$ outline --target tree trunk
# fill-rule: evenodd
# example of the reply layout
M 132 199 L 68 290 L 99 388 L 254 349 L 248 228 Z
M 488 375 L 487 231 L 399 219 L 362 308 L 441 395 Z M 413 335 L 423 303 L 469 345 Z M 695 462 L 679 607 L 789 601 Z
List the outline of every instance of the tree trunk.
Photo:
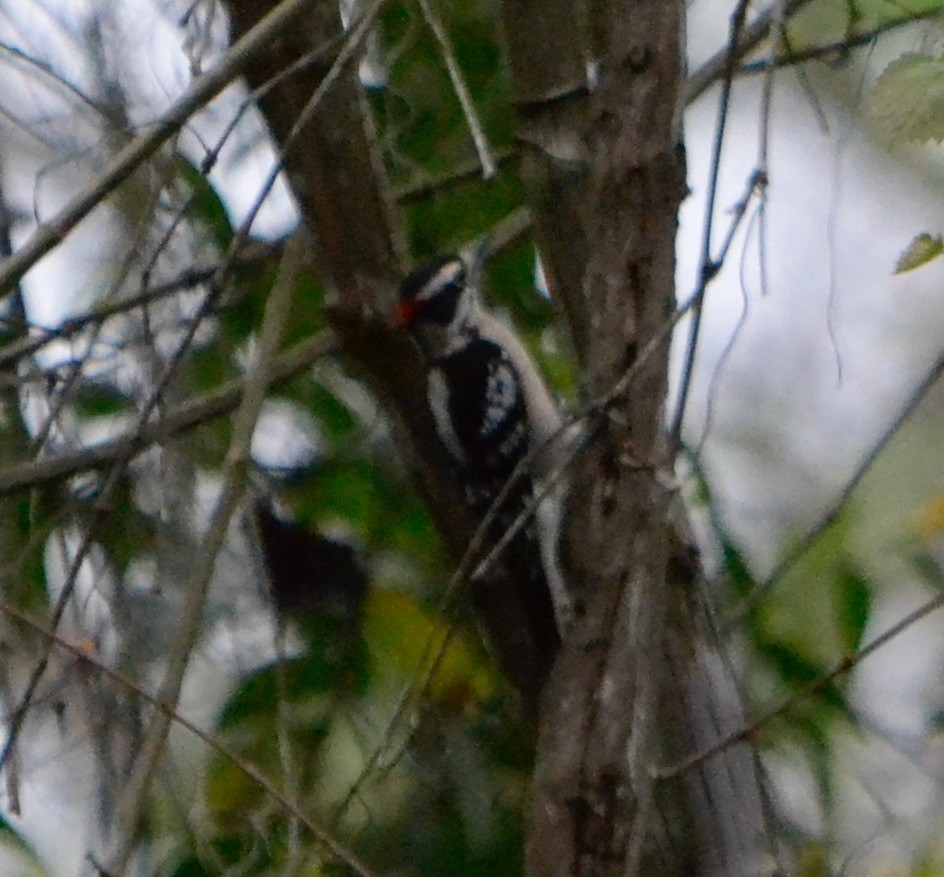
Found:
M 677 780 L 656 783 L 655 768 L 695 752 L 741 721 L 733 700 L 724 696 L 696 608 L 697 556 L 669 525 L 680 504 L 673 486 L 673 455 L 662 430 L 668 355 L 667 321 L 674 310 L 674 250 L 678 208 L 686 190 L 679 104 L 683 82 L 681 1 L 591 3 L 582 21 L 570 0 L 505 0 L 503 11 L 536 236 L 552 291 L 568 322 L 588 397 L 598 401 L 586 424 L 591 440 L 573 479 L 567 524 L 567 559 L 579 614 L 545 691 L 526 861 L 530 877 L 567 875 L 756 874 L 763 872 L 763 807 L 749 751 L 729 752 Z M 374 149 L 353 65 L 348 65 L 304 129 L 302 149 L 289 145 L 285 161 L 318 244 L 319 267 L 333 296 L 332 317 L 344 351 L 388 407 L 407 459 L 451 548 L 460 554 L 471 533 L 432 426 L 422 390 L 420 363 L 385 319 L 404 265 L 398 223 Z M 324 77 L 324 65 L 290 76 L 259 100 L 277 142 L 285 148 L 299 112 Z M 251 84 L 258 87 L 310 49 L 327 44 L 340 30 L 335 6 L 325 1 L 307 30 L 276 46 L 269 61 L 246 71 Z M 511 638 L 498 655 L 520 687 L 527 687 L 528 649 L 512 635 L 521 626 L 501 611 L 493 621 Z M 229 0 L 235 36 L 245 31 L 261 14 L 255 0 Z
M 717 668 L 717 655 L 697 607 L 698 557 L 671 522 L 683 512 L 674 486 L 674 453 L 663 432 L 668 363 L 668 321 L 675 308 L 674 253 L 678 209 L 687 189 L 680 126 L 683 73 L 683 2 L 614 0 L 590 4 L 582 22 L 569 0 L 505 0 L 503 10 L 537 237 L 553 296 L 561 303 L 581 366 L 586 394 L 594 403 L 586 422 L 591 445 L 573 479 L 567 517 L 569 573 L 580 611 L 545 692 L 527 852 L 529 877 L 572 875 L 629 875 L 758 874 L 769 868 L 762 795 L 750 750 L 716 756 L 689 776 L 656 782 L 657 767 L 703 749 L 742 721 L 734 689 Z

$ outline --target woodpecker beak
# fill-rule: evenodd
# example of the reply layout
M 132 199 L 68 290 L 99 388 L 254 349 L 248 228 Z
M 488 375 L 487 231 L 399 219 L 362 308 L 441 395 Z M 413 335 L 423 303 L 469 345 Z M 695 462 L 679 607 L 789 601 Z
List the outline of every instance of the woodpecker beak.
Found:
M 422 304 L 415 299 L 406 299 L 399 302 L 396 306 L 394 310 L 393 320 L 395 325 L 400 328 L 409 329 L 414 325 L 422 309 Z

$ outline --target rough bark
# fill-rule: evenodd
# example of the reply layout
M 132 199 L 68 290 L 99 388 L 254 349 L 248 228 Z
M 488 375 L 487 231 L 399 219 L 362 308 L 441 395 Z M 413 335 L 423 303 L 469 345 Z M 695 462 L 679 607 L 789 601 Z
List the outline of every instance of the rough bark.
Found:
M 529 877 L 572 875 L 759 874 L 767 867 L 762 800 L 751 755 L 746 749 L 715 758 L 689 776 L 656 783 L 657 765 L 709 746 L 723 728 L 736 726 L 741 718 L 729 679 L 726 686 L 697 607 L 698 558 L 671 525 L 680 505 L 673 489 L 673 459 L 662 429 L 669 344 L 653 345 L 674 309 L 674 251 L 678 209 L 687 189 L 679 120 L 683 80 L 683 4 L 652 0 L 603 0 L 588 5 L 582 22 L 569 0 L 505 0 L 503 10 L 537 237 L 551 289 L 567 317 L 589 399 L 607 400 L 587 420 L 592 440 L 573 482 L 567 520 L 570 575 L 581 610 L 545 692 L 527 854 Z M 634 377 L 614 399 L 611 392 L 630 371 Z

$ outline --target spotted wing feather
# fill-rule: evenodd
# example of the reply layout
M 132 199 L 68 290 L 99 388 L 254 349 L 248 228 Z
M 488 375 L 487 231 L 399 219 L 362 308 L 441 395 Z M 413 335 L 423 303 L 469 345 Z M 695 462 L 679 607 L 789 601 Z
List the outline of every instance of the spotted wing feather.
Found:
M 432 365 L 429 378 L 429 401 L 444 443 L 476 495 L 474 505 L 489 507 L 528 450 L 528 438 L 524 399 L 520 379 L 514 366 L 504 349 L 488 339 L 474 338 L 457 352 L 439 358 Z

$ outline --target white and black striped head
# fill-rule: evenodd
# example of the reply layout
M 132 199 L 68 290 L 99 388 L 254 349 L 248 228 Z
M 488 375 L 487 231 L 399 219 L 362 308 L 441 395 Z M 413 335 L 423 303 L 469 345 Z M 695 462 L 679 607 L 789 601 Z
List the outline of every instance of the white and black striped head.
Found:
M 462 258 L 455 255 L 441 257 L 411 273 L 401 284 L 399 301 L 396 311 L 396 323 L 412 332 L 433 355 L 440 355 L 459 344 L 464 336 L 475 332 L 476 318 L 479 308 L 477 293 L 473 284 L 469 282 L 469 270 Z

